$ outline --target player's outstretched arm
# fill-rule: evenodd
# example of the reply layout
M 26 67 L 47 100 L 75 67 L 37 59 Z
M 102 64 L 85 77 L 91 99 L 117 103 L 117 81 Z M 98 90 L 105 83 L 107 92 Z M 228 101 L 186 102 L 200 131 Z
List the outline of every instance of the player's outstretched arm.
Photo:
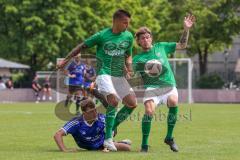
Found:
M 188 15 L 188 16 L 184 18 L 184 30 L 182 35 L 179 41 L 176 46 L 176 49 L 184 49 L 188 46 L 187 45 L 188 40 L 189 34 L 190 27 L 191 29 L 195 21 L 195 16 L 194 16 L 191 14 Z
M 69 149 L 71 148 L 66 148 L 63 141 L 63 136 L 65 136 L 65 132 L 61 129 L 55 133 L 54 138 L 54 139 L 60 150 L 60 151 L 67 152 L 76 152 L 77 150 L 78 149 L 74 148 Z
M 82 43 L 78 45 L 73 49 L 73 50 L 69 52 L 67 56 L 62 60 L 64 61 L 62 61 L 58 64 L 57 65 L 57 69 L 63 69 L 73 57 L 80 53 L 82 53 L 80 52 L 86 48 L 88 47 L 83 43 Z

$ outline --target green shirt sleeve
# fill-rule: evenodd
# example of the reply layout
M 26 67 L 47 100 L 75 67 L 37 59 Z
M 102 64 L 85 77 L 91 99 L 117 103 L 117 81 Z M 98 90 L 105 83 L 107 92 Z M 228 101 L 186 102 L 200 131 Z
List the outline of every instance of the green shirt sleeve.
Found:
M 87 47 L 91 48 L 92 47 L 98 44 L 100 44 L 101 40 L 101 32 L 98 32 L 88 38 L 84 41 L 84 44 L 88 46 Z
M 163 46 L 165 51 L 166 55 L 169 55 L 174 53 L 176 49 L 176 42 L 161 42 L 160 44 Z

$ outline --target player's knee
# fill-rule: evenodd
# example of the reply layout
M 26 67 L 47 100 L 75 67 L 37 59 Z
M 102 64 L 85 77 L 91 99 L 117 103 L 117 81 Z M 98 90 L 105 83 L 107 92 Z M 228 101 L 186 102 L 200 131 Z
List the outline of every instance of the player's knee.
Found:
M 146 115 L 153 116 L 154 112 L 155 112 L 154 108 L 150 107 L 145 107 L 145 113 Z
M 115 99 L 108 99 L 108 104 L 112 106 L 116 106 L 114 107 L 118 106 L 118 101 Z
M 130 108 L 136 108 L 137 106 L 137 101 L 135 97 L 129 96 L 131 97 L 127 96 L 129 97 L 124 97 L 123 102 L 123 104 L 129 107 Z
M 118 106 L 118 102 L 115 100 L 112 100 L 108 101 L 108 104 L 112 106 L 117 107 Z
M 107 101 L 109 105 L 116 107 L 118 106 L 118 102 L 117 98 L 113 95 L 109 95 L 108 97 L 107 95 Z
M 178 100 L 177 96 L 169 96 L 168 101 L 168 107 L 175 107 L 177 105 L 178 101 Z
M 133 108 L 133 109 L 137 107 L 137 102 L 135 101 L 132 101 L 128 102 L 128 104 L 126 104 L 129 108 Z
M 145 114 L 150 115 L 148 116 L 153 116 L 153 115 L 155 111 L 155 104 L 153 100 L 148 100 L 144 102 L 145 110 Z
M 132 103 L 132 107 L 135 108 L 137 107 L 137 102 L 136 98 L 134 99 L 133 99 Z

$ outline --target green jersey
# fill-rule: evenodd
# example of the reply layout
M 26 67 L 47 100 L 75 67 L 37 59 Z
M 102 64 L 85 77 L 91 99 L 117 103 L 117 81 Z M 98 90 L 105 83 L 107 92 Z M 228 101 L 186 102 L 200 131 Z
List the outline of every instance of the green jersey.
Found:
M 157 88 L 162 88 L 167 87 L 176 86 L 176 82 L 172 70 L 168 61 L 168 55 L 174 53 L 176 48 L 176 43 L 174 42 L 162 42 L 154 44 L 150 50 L 146 52 L 142 52 L 133 57 L 133 64 L 135 72 L 139 72 L 143 80 L 144 86 L 146 88 L 150 87 Z M 162 70 L 160 74 L 156 76 L 148 76 L 150 75 L 145 72 L 145 64 L 151 60 L 157 60 L 161 63 L 162 67 Z
M 104 74 L 113 76 L 118 77 L 124 76 L 125 61 L 125 57 L 127 56 L 131 56 L 132 55 L 133 35 L 128 31 L 127 30 L 123 32 L 117 34 L 113 33 L 111 28 L 107 28 L 103 30 L 99 32 L 98 32 L 89 38 L 84 41 L 84 44 L 88 47 L 92 47 L 96 45 L 97 47 L 96 57 L 97 59 L 97 75 L 104 75 Z

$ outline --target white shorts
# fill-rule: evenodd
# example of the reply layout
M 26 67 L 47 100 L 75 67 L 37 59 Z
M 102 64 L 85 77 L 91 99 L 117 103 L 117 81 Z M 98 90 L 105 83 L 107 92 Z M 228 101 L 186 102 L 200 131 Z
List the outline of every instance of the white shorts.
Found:
M 125 78 L 126 77 L 115 77 L 108 75 L 98 75 L 96 79 L 96 83 L 98 87 L 99 92 L 105 96 L 106 97 L 108 95 L 113 94 L 119 99 L 117 100 L 121 100 L 126 96 L 130 94 L 134 94 L 134 92 L 133 90 Z
M 157 88 L 152 88 L 150 87 L 146 89 L 144 94 L 143 103 L 144 103 L 149 100 L 153 100 L 156 106 L 159 104 L 167 104 L 168 97 L 171 95 L 174 95 L 178 97 L 178 92 L 176 87 Z

